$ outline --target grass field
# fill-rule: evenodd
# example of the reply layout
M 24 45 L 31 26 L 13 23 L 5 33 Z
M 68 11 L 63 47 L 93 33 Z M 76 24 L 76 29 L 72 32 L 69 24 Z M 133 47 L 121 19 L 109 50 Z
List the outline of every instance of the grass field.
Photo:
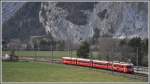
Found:
M 108 73 L 108 71 L 95 69 L 94 70 L 86 67 L 73 66 L 69 65 L 57 64 L 39 63 L 35 62 L 3 62 L 3 68 L 2 66 L 3 74 L 3 82 L 141 82 L 141 80 L 127 78 L 127 77 L 120 76 L 113 74 Z
M 52 56 L 52 52 L 50 51 L 15 51 L 15 54 L 18 56 L 26 56 L 39 57 L 46 57 L 51 58 Z M 76 52 L 77 51 L 72 51 L 72 54 L 69 54 L 69 51 L 53 51 L 53 59 L 60 59 L 62 57 L 69 56 L 72 57 L 70 56 L 74 57 L 77 57 Z M 95 59 L 99 56 L 97 56 L 97 52 L 93 52 L 93 59 Z M 2 51 L 2 53 L 4 56 L 7 52 L 9 54 L 12 52 L 8 51 Z M 105 57 L 103 56 L 100 57 L 103 59 L 105 59 Z
M 15 54 L 18 56 L 33 56 L 31 57 L 36 56 L 34 57 L 39 56 L 48 57 L 52 57 L 52 52 L 50 51 L 15 51 Z M 58 57 L 58 59 L 62 57 L 69 56 L 69 51 L 53 51 L 53 55 L 54 59 L 57 59 Z M 72 51 L 72 56 L 75 57 L 76 57 L 76 51 Z M 3 53 L 2 51 L 3 55 L 7 53 L 10 54 L 10 51 L 3 51 Z

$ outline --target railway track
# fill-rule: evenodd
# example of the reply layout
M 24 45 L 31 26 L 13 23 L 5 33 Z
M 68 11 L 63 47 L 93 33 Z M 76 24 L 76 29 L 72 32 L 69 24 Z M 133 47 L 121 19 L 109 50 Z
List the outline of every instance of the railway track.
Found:
M 142 80 L 146 82 L 148 81 L 148 74 L 143 74 L 139 73 L 129 74 L 116 72 L 113 72 L 114 75 L 118 75 L 127 77 L 133 79 L 137 79 Z
M 118 72 L 109 70 L 101 69 L 99 69 L 105 73 L 107 73 L 118 76 L 128 77 L 130 79 L 138 79 L 144 81 L 142 82 L 147 82 L 148 80 L 148 74 L 144 74 L 135 72 L 134 74 L 130 74 Z M 98 71 L 98 69 L 94 68 L 90 67 L 92 68 L 88 67 L 90 69 L 94 71 Z M 72 66 L 71 64 L 70 66 Z M 80 67 L 79 65 L 78 67 Z
M 101 69 L 101 71 L 105 72 L 103 73 L 108 73 L 113 75 L 120 76 L 127 77 L 131 79 L 138 79 L 144 81 L 142 82 L 147 82 L 148 80 L 148 74 L 146 74 L 135 72 L 134 74 L 130 74 L 119 72 L 108 70 Z M 93 68 L 91 68 L 91 70 L 96 71 L 99 69 Z
M 135 77 L 138 78 L 148 81 L 148 74 L 135 73 Z

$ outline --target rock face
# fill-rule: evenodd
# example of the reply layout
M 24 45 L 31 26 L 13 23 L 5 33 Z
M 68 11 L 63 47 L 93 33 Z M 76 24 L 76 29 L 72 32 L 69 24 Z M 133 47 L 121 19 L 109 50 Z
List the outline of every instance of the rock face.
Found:
M 7 3 L 9 2 L 3 2 L 2 4 L 2 8 L 3 12 L 2 13 L 3 17 L 2 21 L 3 20 L 2 22 L 5 22 L 6 21 L 14 15 L 25 3 L 24 2 L 20 3 L 13 2 Z
M 40 25 L 39 18 L 39 11 L 41 7 L 41 3 L 24 3 L 24 4 L 21 2 L 16 2 L 12 10 L 13 10 L 17 12 L 13 13 L 12 13 L 7 9 L 11 9 L 10 10 L 12 9 L 10 8 L 6 6 L 5 5 L 5 10 L 8 10 L 6 11 L 3 10 L 4 17 L 1 18 L 6 19 L 5 16 L 10 13 L 11 16 L 7 15 L 9 18 L 9 19 L 3 22 L 2 27 L 2 31 L 3 39 L 7 40 L 14 39 L 28 40 L 30 37 L 30 36 L 41 35 L 45 34 L 45 30 L 41 24 Z M 23 6 L 18 9 L 16 5 L 20 5 L 18 4 L 23 4 Z M 14 3 L 14 2 L 11 3 L 7 2 L 7 5 Z
M 71 39 L 74 41 L 72 42 L 77 42 L 88 39 L 88 38 L 93 36 L 95 33 L 94 29 L 95 30 L 96 28 L 99 32 L 99 36 L 111 37 L 118 38 L 122 38 L 127 37 L 131 38 L 137 36 L 139 36 L 143 38 L 147 37 L 148 34 L 147 29 L 148 31 L 147 23 L 148 21 L 147 16 L 148 14 L 147 3 L 136 3 L 108 2 L 91 3 L 77 2 L 65 2 L 63 3 L 42 3 L 41 8 L 39 15 L 40 22 L 42 23 L 46 30 L 46 32 L 51 32 L 53 36 L 57 39 Z
M 96 2 L 98 3 L 92 2 L 43 2 L 39 3 L 27 3 L 23 6 L 19 6 L 19 11 L 16 7 L 16 13 L 7 21 L 3 22 L 3 34 L 4 38 L 20 38 L 25 37 L 23 36 L 29 37 L 32 35 L 40 35 L 45 34 L 44 29 L 47 33 L 51 33 L 51 34 L 55 39 L 60 40 L 70 40 L 75 43 L 80 43 L 80 41 L 88 40 L 90 38 L 94 36 L 101 37 L 105 37 L 122 38 L 126 37 L 131 38 L 137 36 L 139 36 L 143 38 L 147 38 L 148 34 L 148 26 L 147 28 L 148 20 L 148 3 L 146 2 L 115 2 Z M 8 33 L 12 33 L 14 32 L 18 32 L 13 37 L 9 35 L 8 34 Z

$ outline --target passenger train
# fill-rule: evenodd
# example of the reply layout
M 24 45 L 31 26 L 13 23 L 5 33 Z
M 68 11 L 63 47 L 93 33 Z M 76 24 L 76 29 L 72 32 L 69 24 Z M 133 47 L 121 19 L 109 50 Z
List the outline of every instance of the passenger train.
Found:
M 113 70 L 114 71 L 126 73 L 132 73 L 130 74 L 134 73 L 133 64 L 132 63 L 118 62 L 107 61 L 95 60 L 81 58 L 77 58 L 67 57 L 62 57 L 62 60 L 63 64 L 76 65 L 82 66 L 85 67 L 90 67 L 100 69 Z

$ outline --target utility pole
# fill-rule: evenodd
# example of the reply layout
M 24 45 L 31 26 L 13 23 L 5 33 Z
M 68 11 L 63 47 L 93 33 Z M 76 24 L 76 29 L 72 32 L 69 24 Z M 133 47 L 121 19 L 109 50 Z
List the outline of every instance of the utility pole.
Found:
M 89 43 L 89 51 L 90 55 L 89 53 L 90 57 L 91 68 L 93 68 L 93 58 L 94 44 L 94 36 L 93 38 L 94 34 L 93 35 L 94 25 L 96 24 L 92 23 L 94 24 L 92 29 L 91 27 L 90 30 L 91 36 L 88 37 L 90 37 L 89 40 L 90 38 Z M 96 9 L 94 9 L 94 15 L 95 15 L 94 19 L 96 20 Z M 94 0 L 94 7 L 96 7 L 95 3 L 96 3 Z M 92 25 L 92 24 L 91 23 L 91 25 Z
M 37 46 L 36 55 L 36 59 L 34 60 L 37 60 L 39 48 L 39 40 L 37 38 L 36 42 Z
M 72 41 L 72 37 L 70 31 L 69 33 L 69 37 L 70 35 L 69 42 L 69 55 L 71 58 L 71 60 L 72 60 L 72 45 L 71 47 Z M 74 61 L 72 61 L 70 61 L 72 62 Z
M 53 38 L 51 41 L 51 63 L 53 63 Z
M 113 69 L 114 69 L 114 65 L 113 61 L 114 57 L 113 59 L 113 53 L 114 51 L 112 46 L 112 49 L 111 53 L 112 61 L 112 74 L 114 74 L 114 70 Z
M 35 60 L 36 57 L 36 53 L 35 49 L 36 51 L 35 47 L 35 43 L 33 48 L 34 54 L 34 62 L 36 59 Z
M 137 46 L 136 51 L 136 61 L 137 71 L 138 69 L 138 56 L 139 48 Z
M 91 50 L 91 65 L 93 69 L 93 55 Z

